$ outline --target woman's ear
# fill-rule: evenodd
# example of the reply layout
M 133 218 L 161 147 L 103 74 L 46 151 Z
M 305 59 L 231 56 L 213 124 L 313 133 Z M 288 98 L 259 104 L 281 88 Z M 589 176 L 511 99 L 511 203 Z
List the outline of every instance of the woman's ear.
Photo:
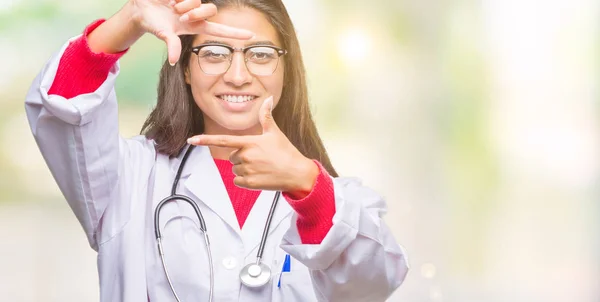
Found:
M 185 81 L 189 86 L 191 82 L 190 77 L 190 71 L 188 66 L 184 71 L 184 75 Z

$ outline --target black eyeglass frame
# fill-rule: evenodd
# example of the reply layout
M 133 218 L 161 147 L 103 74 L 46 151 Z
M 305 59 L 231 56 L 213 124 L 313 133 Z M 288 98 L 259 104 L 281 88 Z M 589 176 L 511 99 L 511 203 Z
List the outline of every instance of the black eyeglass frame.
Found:
M 246 57 L 246 52 L 252 48 L 265 47 L 270 48 L 275 50 L 278 56 L 277 59 L 277 64 L 273 70 L 271 76 L 277 70 L 281 56 L 282 56 L 288 53 L 288 51 L 279 47 L 271 45 L 254 45 L 246 47 L 241 48 L 237 48 L 227 45 L 223 44 L 211 43 L 207 43 L 192 47 L 191 52 L 197 55 L 198 60 L 198 64 L 200 68 L 205 74 L 210 75 L 219 75 L 224 74 L 230 69 L 233 58 L 233 54 L 236 52 L 242 52 L 244 56 L 244 61 L 247 69 L 250 73 L 250 69 L 247 65 L 248 60 Z M 232 54 L 231 58 L 229 60 L 229 64 L 227 68 L 224 72 L 217 74 L 213 74 L 207 73 L 203 70 L 199 60 L 199 51 L 203 48 L 209 46 L 218 46 L 223 47 L 229 49 Z M 262 76 L 268 76 L 266 75 L 259 75 Z

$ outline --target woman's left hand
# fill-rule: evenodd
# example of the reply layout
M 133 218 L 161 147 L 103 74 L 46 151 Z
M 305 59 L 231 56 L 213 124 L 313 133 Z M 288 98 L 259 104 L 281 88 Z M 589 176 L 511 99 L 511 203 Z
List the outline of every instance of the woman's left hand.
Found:
M 188 139 L 188 143 L 195 145 L 226 147 L 236 149 L 230 156 L 229 160 L 233 163 L 234 183 L 238 186 L 250 189 L 263 190 L 277 190 L 288 193 L 295 197 L 302 197 L 310 192 L 319 173 L 319 168 L 313 161 L 301 154 L 278 127 L 272 116 L 273 98 L 269 97 L 263 103 L 259 111 L 259 120 L 263 130 L 263 135 L 234 136 L 230 135 L 198 135 Z

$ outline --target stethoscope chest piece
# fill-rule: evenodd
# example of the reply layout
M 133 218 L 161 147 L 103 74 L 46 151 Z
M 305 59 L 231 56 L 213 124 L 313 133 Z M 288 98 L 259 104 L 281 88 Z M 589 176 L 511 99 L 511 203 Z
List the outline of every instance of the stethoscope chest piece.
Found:
M 269 267 L 261 262 L 257 263 L 252 263 L 245 266 L 240 272 L 240 279 L 242 283 L 246 286 L 253 288 L 261 287 L 268 283 L 271 278 L 271 271 Z

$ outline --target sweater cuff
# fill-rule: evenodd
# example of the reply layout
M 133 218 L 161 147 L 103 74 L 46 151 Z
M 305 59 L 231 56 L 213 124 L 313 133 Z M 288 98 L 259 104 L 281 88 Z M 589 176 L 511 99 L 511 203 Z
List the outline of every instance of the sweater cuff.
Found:
M 333 182 L 326 170 L 317 160 L 313 160 L 319 168 L 319 173 L 312 190 L 307 196 L 301 199 L 295 199 L 288 194 L 284 192 L 283 195 L 294 210 L 299 215 L 296 223 L 299 235 L 303 244 L 320 244 L 329 231 L 333 224 L 332 219 L 336 212 L 334 190 Z
M 97 90 L 107 78 L 110 70 L 115 64 L 129 49 L 114 54 L 96 53 L 91 50 L 89 46 L 87 36 L 106 20 L 100 19 L 88 25 L 81 36 L 72 41 L 66 49 L 61 57 L 55 77 L 51 87 L 47 94 L 52 95 L 58 95 L 63 97 L 69 99 L 82 94 L 90 93 Z

